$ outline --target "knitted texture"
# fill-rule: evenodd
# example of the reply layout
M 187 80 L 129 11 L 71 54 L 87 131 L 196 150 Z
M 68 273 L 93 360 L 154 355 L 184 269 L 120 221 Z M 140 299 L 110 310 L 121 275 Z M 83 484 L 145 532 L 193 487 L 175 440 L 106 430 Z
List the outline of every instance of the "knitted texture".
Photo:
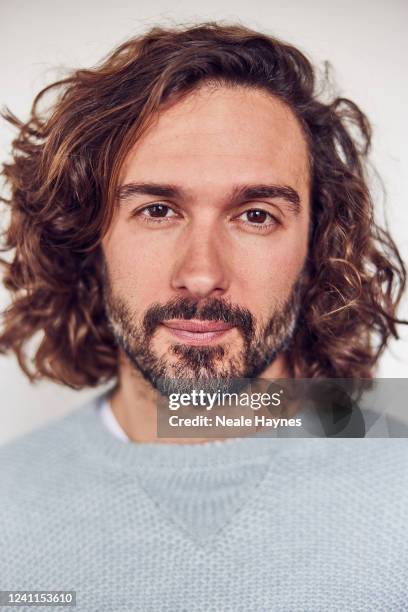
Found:
M 0 447 L 0 590 L 76 590 L 77 606 L 54 608 L 84 612 L 233 612 L 323 612 L 408 611 L 408 443 L 406 439 L 249 438 L 194 444 L 144 444 L 119 441 L 104 426 L 96 409 L 103 395 L 67 416 Z M 21 607 L 17 609 L 31 611 L 34 607 Z

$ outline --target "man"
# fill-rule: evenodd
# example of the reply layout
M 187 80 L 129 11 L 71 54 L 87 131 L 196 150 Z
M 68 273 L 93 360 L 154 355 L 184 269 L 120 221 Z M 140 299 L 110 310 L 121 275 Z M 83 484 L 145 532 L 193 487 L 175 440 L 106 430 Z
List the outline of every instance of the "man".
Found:
M 405 523 L 408 451 L 405 440 L 281 439 L 258 436 L 215 441 L 158 436 L 157 399 L 196 389 L 229 388 L 236 379 L 370 378 L 391 334 L 397 338 L 397 307 L 405 286 L 405 269 L 390 235 L 375 224 L 364 164 L 371 140 L 368 119 L 352 101 L 340 98 L 326 104 L 316 98 L 313 67 L 296 48 L 247 28 L 210 23 L 188 28 L 156 28 L 122 45 L 95 69 L 77 71 L 53 87 L 62 91 L 47 115 L 38 107 L 46 90 L 35 100 L 30 121 L 23 125 L 10 112 L 6 118 L 18 128 L 13 161 L 3 167 L 11 189 L 11 220 L 4 247 L 15 255 L 5 265 L 4 282 L 15 298 L 3 316 L 0 350 L 13 351 L 31 381 L 44 377 L 78 389 L 114 380 L 112 390 L 65 418 L 2 448 L 1 589 L 13 590 L 75 591 L 79 610 L 408 610 L 407 588 L 408 552 Z M 26 345 L 39 332 L 32 357 Z

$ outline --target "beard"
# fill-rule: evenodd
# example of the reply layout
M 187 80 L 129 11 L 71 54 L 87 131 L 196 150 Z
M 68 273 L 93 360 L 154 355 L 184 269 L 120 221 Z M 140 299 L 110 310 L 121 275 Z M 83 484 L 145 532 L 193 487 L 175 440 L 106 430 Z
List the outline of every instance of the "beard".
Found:
M 154 303 L 145 312 L 142 320 L 138 321 L 125 299 L 114 295 L 107 271 L 104 265 L 103 284 L 104 302 L 108 322 L 117 344 L 129 361 L 158 392 L 167 397 L 174 393 L 190 393 L 194 389 L 200 389 L 207 393 L 215 393 L 219 391 L 226 393 L 237 392 L 261 374 L 277 357 L 289 348 L 294 335 L 300 309 L 302 273 L 298 278 L 286 300 L 275 305 L 267 321 L 259 326 L 254 316 L 248 309 L 232 304 L 230 300 L 217 298 L 198 299 L 177 297 L 164 304 Z M 233 325 L 240 333 L 243 347 L 231 354 L 231 347 L 228 343 L 211 346 L 194 346 L 178 342 L 172 343 L 164 355 L 159 355 L 153 346 L 154 335 L 161 322 L 172 318 L 220 321 Z

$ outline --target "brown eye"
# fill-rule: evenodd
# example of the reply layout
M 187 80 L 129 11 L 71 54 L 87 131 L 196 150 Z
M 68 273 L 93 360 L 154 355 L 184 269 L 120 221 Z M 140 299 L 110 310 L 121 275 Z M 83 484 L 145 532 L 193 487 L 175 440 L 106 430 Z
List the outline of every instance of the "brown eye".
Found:
M 155 222 L 160 223 L 163 221 L 169 221 L 178 216 L 173 209 L 169 206 L 161 203 L 151 204 L 143 208 L 144 209 L 134 211 L 131 216 L 140 218 L 144 221 L 153 223 Z
M 148 213 L 148 216 L 157 218 L 158 217 L 166 217 L 167 213 L 170 209 L 168 206 L 160 204 L 156 204 L 147 207 L 143 210 Z
M 268 232 L 269 233 L 275 229 L 280 225 L 280 221 L 277 218 L 267 211 L 263 209 L 253 208 L 255 209 L 248 209 L 241 213 L 237 219 L 240 223 L 242 227 L 250 231 Z
M 262 209 L 249 209 L 242 213 L 239 218 L 243 221 L 251 225 L 265 226 L 274 225 L 278 223 L 277 219 L 268 212 Z
M 247 211 L 246 210 L 247 219 L 249 222 L 253 223 L 262 224 L 266 222 L 270 216 L 266 211 L 259 209 L 255 209 Z

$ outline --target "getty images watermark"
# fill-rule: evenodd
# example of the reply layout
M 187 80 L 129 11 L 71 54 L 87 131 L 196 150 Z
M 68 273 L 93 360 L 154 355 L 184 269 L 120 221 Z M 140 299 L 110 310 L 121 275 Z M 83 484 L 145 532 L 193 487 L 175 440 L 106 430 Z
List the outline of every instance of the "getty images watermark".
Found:
M 168 407 L 170 411 L 177 411 L 184 407 L 201 408 L 207 412 L 215 410 L 219 411 L 223 408 L 236 409 L 248 408 L 252 411 L 258 411 L 265 407 L 270 408 L 276 408 L 281 406 L 284 389 L 272 393 L 264 392 L 243 392 L 239 393 L 218 391 L 210 393 L 203 390 L 192 389 L 190 393 L 171 393 L 168 398 Z M 261 414 L 239 414 L 234 416 L 228 415 L 224 412 L 213 416 L 206 414 L 197 414 L 193 416 L 182 416 L 174 414 L 169 416 L 168 422 L 171 427 L 195 428 L 200 427 L 221 428 L 248 428 L 269 427 L 276 428 L 280 426 L 302 426 L 301 418 L 292 418 L 272 417 Z
M 408 437 L 408 415 L 404 405 L 408 392 L 408 379 L 232 379 L 217 387 L 217 381 L 205 381 L 204 385 L 191 380 L 162 381 L 162 391 L 157 404 L 157 437 L 168 438 L 195 438 L 259 436 L 270 437 Z

